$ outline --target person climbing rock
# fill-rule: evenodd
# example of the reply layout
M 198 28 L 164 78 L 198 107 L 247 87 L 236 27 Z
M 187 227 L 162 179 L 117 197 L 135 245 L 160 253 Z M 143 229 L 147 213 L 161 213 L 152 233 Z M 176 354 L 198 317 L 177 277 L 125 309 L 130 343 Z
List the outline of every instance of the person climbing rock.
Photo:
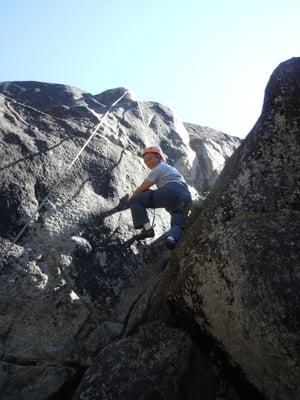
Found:
M 143 158 L 146 165 L 151 171 L 148 176 L 140 186 L 136 188 L 130 196 L 129 202 L 129 206 L 131 210 L 134 227 L 136 229 L 142 229 L 140 233 L 135 236 L 136 241 L 154 237 L 155 233 L 153 228 L 150 223 L 147 212 L 148 208 L 164 208 L 171 214 L 171 228 L 165 235 L 165 242 L 167 247 L 171 250 L 175 247 L 182 234 L 183 225 L 186 221 L 188 209 L 191 202 L 191 195 L 187 185 L 183 177 L 177 169 L 166 163 L 165 157 L 160 147 L 156 146 L 146 147 L 143 151 Z M 156 190 L 148 189 L 154 185 L 158 186 Z

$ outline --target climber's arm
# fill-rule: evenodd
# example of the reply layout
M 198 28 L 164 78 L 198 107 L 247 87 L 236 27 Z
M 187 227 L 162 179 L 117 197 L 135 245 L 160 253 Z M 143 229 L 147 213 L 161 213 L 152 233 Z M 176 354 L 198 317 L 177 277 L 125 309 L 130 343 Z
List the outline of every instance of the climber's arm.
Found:
M 133 197 L 137 195 L 139 193 L 144 192 L 144 191 L 149 189 L 153 184 L 154 186 L 154 183 L 146 179 L 143 183 L 132 192 L 131 197 Z

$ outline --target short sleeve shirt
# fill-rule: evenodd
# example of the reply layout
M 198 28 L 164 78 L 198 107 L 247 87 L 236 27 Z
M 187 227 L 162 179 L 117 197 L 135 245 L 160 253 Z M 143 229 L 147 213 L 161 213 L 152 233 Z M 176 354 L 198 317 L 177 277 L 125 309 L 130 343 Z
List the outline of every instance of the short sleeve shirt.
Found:
M 175 182 L 180 183 L 186 185 L 185 181 L 183 177 L 179 172 L 177 169 L 162 161 L 153 169 L 152 169 L 147 178 L 150 182 L 154 183 L 159 188 L 163 187 L 164 186 L 168 183 Z

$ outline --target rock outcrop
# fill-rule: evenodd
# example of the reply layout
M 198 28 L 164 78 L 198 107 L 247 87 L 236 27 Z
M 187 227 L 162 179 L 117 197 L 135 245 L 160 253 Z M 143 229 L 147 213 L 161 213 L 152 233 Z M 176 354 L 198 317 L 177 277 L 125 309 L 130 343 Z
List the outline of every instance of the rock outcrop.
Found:
M 223 169 L 226 162 L 233 153 L 239 146 L 242 142 L 239 138 L 231 136 L 210 128 L 188 123 L 184 123 L 190 138 L 190 146 L 195 152 L 197 156 L 194 161 L 194 164 L 191 172 L 196 189 L 201 193 L 206 193 L 213 185 Z
M 232 156 L 203 205 L 203 209 L 172 256 L 158 298 L 165 296 L 178 323 L 185 321 L 185 330 L 193 332 L 195 340 L 207 335 L 213 338 L 223 352 L 229 355 L 232 363 L 240 368 L 243 374 L 268 400 L 294 400 L 299 398 L 300 388 L 299 348 L 300 314 L 299 310 L 300 298 L 300 254 L 299 239 L 300 217 L 299 203 L 300 153 L 299 139 L 300 125 L 300 58 L 294 58 L 279 65 L 271 77 L 266 89 L 262 113 L 255 126 L 243 143 Z
M 155 399 L 160 400 L 179 399 L 183 398 L 180 388 L 190 362 L 192 342 L 188 335 L 179 330 L 168 328 L 156 323 L 151 323 L 143 326 L 140 332 L 134 335 L 107 346 L 97 355 L 92 366 L 87 372 L 77 391 L 74 400 L 84 399 L 88 400 L 99 399 L 107 400 L 112 399 L 136 399 L 141 398 L 147 400 Z
M 132 190 L 146 177 L 147 171 L 138 155 L 145 145 L 159 143 L 172 163 L 182 170 L 191 186 L 197 187 L 197 179 L 192 172 L 195 164 L 196 154 L 189 145 L 189 136 L 184 126 L 168 108 L 153 102 L 137 102 L 132 94 L 123 88 L 108 91 L 95 96 L 67 86 L 32 82 L 7 82 L 0 85 L 0 169 L 1 173 L 0 216 L 0 351 L 1 369 L 0 390 L 6 400 L 58 399 L 71 397 L 86 369 L 96 369 L 97 381 L 100 385 L 104 378 L 94 361 L 101 354 L 110 366 L 109 349 L 142 349 L 136 367 L 145 366 L 147 352 L 154 367 L 138 373 L 141 381 L 158 365 L 165 370 L 166 379 L 158 383 L 158 377 L 153 377 L 155 394 L 161 389 L 165 399 L 170 387 L 179 399 L 179 382 L 184 379 L 189 363 L 185 361 L 180 366 L 179 358 L 187 359 L 191 356 L 189 336 L 168 327 L 157 328 L 161 338 L 157 349 L 148 342 L 149 331 L 135 332 L 143 317 L 143 309 L 139 300 L 153 295 L 169 257 L 160 240 L 148 240 L 147 245 L 128 245 L 127 241 L 134 234 L 129 210 L 103 218 L 117 203 L 119 198 Z M 156 212 L 156 239 L 166 230 L 169 217 L 163 212 Z M 70 165 L 95 128 L 101 122 L 98 132 L 70 170 Z M 186 343 L 177 349 L 177 343 L 182 339 Z M 123 369 L 126 362 L 125 358 L 119 361 Z M 132 385 L 127 398 L 132 400 Z M 125 338 L 133 334 L 132 342 Z M 156 365 L 156 351 L 159 359 Z
M 129 210 L 108 216 L 120 197 L 134 188 L 148 173 L 138 154 L 145 145 L 159 143 L 173 165 L 181 169 L 189 183 L 202 194 L 211 185 L 220 169 L 218 162 L 226 159 L 238 144 L 235 139 L 181 122 L 168 108 L 157 103 L 136 101 L 133 94 L 121 88 L 94 96 L 70 87 L 32 82 L 13 82 L 0 85 L 1 192 L 0 197 L 0 391 L 4 400 L 103 399 L 133 400 L 140 398 L 195 400 L 200 397 L 206 400 L 296 400 L 299 396 L 299 288 L 299 204 L 300 58 L 295 58 L 282 63 L 274 72 L 267 86 L 262 113 L 252 131 L 230 158 L 180 243 L 172 254 L 165 249 L 160 238 L 169 223 L 165 212 L 156 212 L 156 238 L 144 244 L 128 244 L 133 232 Z M 98 132 L 69 172 L 68 167 L 91 133 L 101 121 Z M 207 160 L 207 155 L 218 148 L 216 161 Z M 16 243 L 17 233 L 29 224 Z M 206 171 L 202 177 L 199 168 Z

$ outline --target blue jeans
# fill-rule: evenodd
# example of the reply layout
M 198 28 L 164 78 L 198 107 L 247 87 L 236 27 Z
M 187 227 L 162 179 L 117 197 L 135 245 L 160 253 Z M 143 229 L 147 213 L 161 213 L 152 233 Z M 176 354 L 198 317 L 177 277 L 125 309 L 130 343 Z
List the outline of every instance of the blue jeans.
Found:
M 188 207 L 191 202 L 191 195 L 187 187 L 179 183 L 167 183 L 165 186 L 156 190 L 147 190 L 134 196 L 130 201 L 129 204 L 131 210 L 134 227 L 137 229 L 142 228 L 145 223 L 149 222 L 147 211 L 146 208 L 164 208 L 171 214 L 171 229 L 166 234 L 166 236 L 172 236 L 175 240 L 179 240 L 182 234 L 182 229 L 187 217 L 187 211 Z

